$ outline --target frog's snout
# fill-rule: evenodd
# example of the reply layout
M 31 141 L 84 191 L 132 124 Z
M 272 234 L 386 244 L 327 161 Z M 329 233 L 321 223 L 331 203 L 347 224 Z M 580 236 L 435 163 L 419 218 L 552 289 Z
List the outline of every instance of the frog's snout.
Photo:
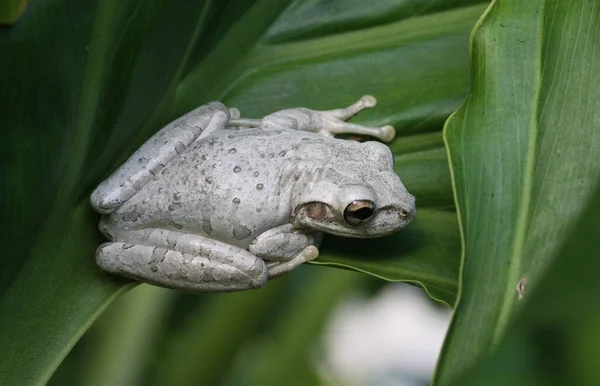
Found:
M 412 221 L 415 218 L 416 214 L 416 206 L 412 205 L 413 206 L 403 206 L 399 211 L 400 216 L 404 219 L 407 223 Z

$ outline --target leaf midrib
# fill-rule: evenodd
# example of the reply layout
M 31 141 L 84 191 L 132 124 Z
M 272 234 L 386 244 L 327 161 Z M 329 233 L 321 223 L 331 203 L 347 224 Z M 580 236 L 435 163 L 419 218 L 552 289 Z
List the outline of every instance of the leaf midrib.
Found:
M 497 346 L 502 338 L 507 325 L 513 314 L 515 303 L 518 299 L 516 287 L 524 274 L 522 270 L 522 258 L 526 244 L 529 225 L 531 218 L 529 209 L 532 199 L 537 150 L 537 141 L 540 129 L 538 120 L 539 112 L 541 83 L 544 28 L 545 0 L 541 0 L 541 10 L 538 14 L 538 34 L 540 38 L 536 40 L 536 54 L 535 69 L 533 85 L 535 89 L 532 101 L 533 105 L 531 112 L 528 135 L 527 158 L 525 162 L 525 170 L 523 174 L 523 187 L 518 209 L 518 216 L 516 226 L 513 233 L 513 243 L 509 257 L 510 264 L 507 270 L 507 278 L 501 303 L 497 321 L 492 334 L 492 346 Z

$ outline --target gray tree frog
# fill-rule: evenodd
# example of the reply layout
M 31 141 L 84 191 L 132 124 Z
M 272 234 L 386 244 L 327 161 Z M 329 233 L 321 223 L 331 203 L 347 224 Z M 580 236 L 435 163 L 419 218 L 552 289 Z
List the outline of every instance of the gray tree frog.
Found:
M 387 142 L 396 134 L 391 126 L 376 128 L 344 122 L 361 110 L 376 105 L 375 97 L 365 96 L 347 108 L 325 111 L 296 108 L 279 111 L 260 119 L 240 119 L 238 109 L 230 109 L 218 102 L 211 102 L 192 111 L 163 128 L 138 149 L 131 157 L 91 194 L 91 204 L 101 215 L 100 230 L 111 241 L 101 245 L 96 252 L 97 263 L 103 270 L 161 286 L 197 292 L 235 291 L 261 287 L 268 279 L 282 274 L 318 256 L 318 247 L 323 233 L 360 238 L 383 236 L 405 227 L 416 215 L 415 200 L 393 170 L 393 157 L 388 147 L 380 142 L 359 142 L 334 138 L 332 134 L 349 133 L 373 136 Z

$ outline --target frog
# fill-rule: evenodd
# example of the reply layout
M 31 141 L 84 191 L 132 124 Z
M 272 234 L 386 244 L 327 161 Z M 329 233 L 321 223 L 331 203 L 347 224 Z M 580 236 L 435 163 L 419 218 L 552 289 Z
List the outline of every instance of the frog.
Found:
M 96 249 L 96 263 L 102 270 L 154 285 L 191 292 L 231 292 L 260 288 L 268 281 L 318 257 L 323 234 L 354 238 L 373 238 L 391 234 L 407 226 L 416 216 L 415 196 L 410 194 L 394 170 L 394 158 L 386 143 L 395 137 L 395 129 L 391 126 L 373 127 L 346 122 L 361 110 L 376 106 L 374 96 L 366 95 L 347 107 L 330 110 L 314 110 L 302 107 L 284 109 L 260 118 L 242 118 L 239 110 L 215 101 L 196 108 L 165 126 L 150 138 L 92 192 L 90 199 L 92 207 L 100 214 L 99 229 L 108 240 Z M 336 138 L 337 133 L 373 137 L 378 140 L 359 141 L 351 139 Z

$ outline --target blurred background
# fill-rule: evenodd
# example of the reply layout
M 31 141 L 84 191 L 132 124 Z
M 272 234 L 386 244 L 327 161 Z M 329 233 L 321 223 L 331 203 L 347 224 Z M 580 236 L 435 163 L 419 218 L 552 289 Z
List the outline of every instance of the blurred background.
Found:
M 239 385 L 246 384 L 269 385 L 332 385 L 417 386 L 429 383 L 450 317 L 448 308 L 429 299 L 421 288 L 402 283 L 391 283 L 356 272 L 305 265 L 283 278 L 269 283 L 262 289 L 238 293 L 191 295 L 143 284 L 137 286 L 113 303 L 84 336 L 54 374 L 49 385 Z

